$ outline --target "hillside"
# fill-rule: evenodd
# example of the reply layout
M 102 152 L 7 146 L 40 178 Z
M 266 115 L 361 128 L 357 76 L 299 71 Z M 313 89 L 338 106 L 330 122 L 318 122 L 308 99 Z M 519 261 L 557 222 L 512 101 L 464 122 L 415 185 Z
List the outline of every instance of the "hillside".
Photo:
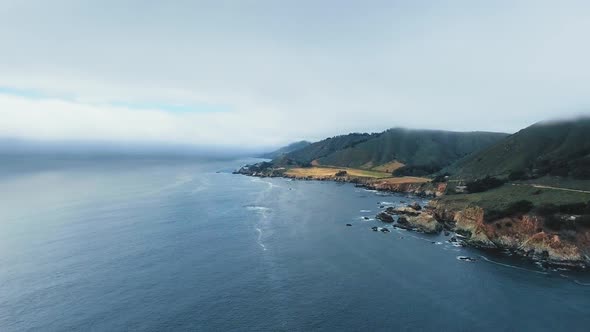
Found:
M 294 151 L 304 148 L 308 146 L 313 143 L 307 141 L 297 141 L 299 142 L 295 142 L 271 152 L 265 153 L 259 156 L 261 158 L 270 159 L 274 159 L 281 156 Z
M 590 266 L 590 117 L 567 121 L 538 123 L 511 135 L 479 132 L 463 133 L 428 130 L 411 130 L 396 128 L 377 134 L 352 134 L 334 137 L 311 144 L 281 156 L 275 160 L 242 167 L 235 173 L 264 177 L 285 177 L 295 179 L 346 182 L 370 189 L 409 193 L 420 196 L 435 197 L 423 212 L 409 211 L 417 215 L 414 219 L 398 219 L 395 226 L 437 233 L 444 228 L 462 236 L 457 243 L 483 248 L 506 249 L 513 253 L 545 263 L 571 267 Z M 407 206 L 402 208 L 389 213 L 408 213 Z M 448 172 L 450 177 L 441 175 Z
M 388 130 L 369 140 L 348 148 L 337 151 L 317 160 L 321 164 L 355 167 L 367 165 L 377 166 L 396 160 L 406 165 L 429 165 L 443 167 L 472 152 L 488 146 L 505 137 L 505 134 L 478 132 L 457 132 L 426 130 L 412 130 L 397 128 Z
M 482 178 L 486 176 L 507 177 L 512 173 L 513 177 L 534 178 L 549 176 L 577 179 L 590 179 L 590 118 L 585 118 L 566 121 L 537 123 L 503 139 L 487 148 L 473 154 L 444 169 L 450 173 L 456 178 L 467 179 Z
M 359 143 L 364 142 L 372 138 L 376 137 L 377 134 L 355 133 L 332 137 L 313 143 L 301 149 L 289 153 L 284 156 L 300 164 L 306 164 L 340 150 L 352 147 Z
M 402 165 L 411 166 L 427 166 L 431 169 L 437 170 L 475 151 L 486 147 L 504 138 L 508 134 L 479 132 L 457 132 L 426 130 L 413 130 L 398 128 L 394 128 L 378 134 L 352 134 L 334 137 L 314 143 L 302 149 L 286 154 L 285 157 L 302 164 L 314 162 L 321 165 L 325 165 L 371 169 L 378 168 L 383 171 L 388 168 L 390 171 Z M 388 167 L 379 166 L 388 165 Z

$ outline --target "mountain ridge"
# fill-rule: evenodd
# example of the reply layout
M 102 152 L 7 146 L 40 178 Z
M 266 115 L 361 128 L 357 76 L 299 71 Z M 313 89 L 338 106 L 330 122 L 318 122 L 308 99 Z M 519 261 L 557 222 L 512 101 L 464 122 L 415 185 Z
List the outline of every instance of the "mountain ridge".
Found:
M 354 133 L 332 137 L 316 142 L 297 150 L 287 153 L 272 162 L 279 164 L 284 163 L 295 163 L 301 165 L 307 165 L 311 164 L 344 167 L 363 168 L 368 169 L 396 161 L 404 165 L 417 166 L 430 166 L 439 169 L 452 163 L 456 160 L 508 136 L 504 133 L 478 132 L 463 132 L 398 128 L 392 128 L 380 133 Z
M 258 156 L 258 157 L 266 159 L 274 159 L 280 156 L 296 150 L 298 150 L 312 144 L 312 143 L 306 140 L 300 140 L 302 141 L 297 141 L 289 144 L 271 152 L 264 153 Z
M 461 159 L 443 170 L 457 177 L 468 179 L 481 178 L 486 176 L 507 177 L 518 172 L 524 177 L 539 177 L 547 175 L 585 179 L 590 179 L 590 116 L 571 120 L 539 122 L 523 129 L 483 149 Z

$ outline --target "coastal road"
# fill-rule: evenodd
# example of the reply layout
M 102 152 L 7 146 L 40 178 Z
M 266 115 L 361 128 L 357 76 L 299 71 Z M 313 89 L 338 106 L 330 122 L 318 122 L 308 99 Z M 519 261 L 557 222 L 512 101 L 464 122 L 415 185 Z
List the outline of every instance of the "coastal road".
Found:
M 590 191 L 566 188 L 549 186 L 536 184 L 520 184 L 512 183 L 512 185 L 517 185 L 530 186 L 536 188 L 545 189 L 549 189 L 565 191 L 576 192 L 581 193 L 585 193 L 590 194 Z

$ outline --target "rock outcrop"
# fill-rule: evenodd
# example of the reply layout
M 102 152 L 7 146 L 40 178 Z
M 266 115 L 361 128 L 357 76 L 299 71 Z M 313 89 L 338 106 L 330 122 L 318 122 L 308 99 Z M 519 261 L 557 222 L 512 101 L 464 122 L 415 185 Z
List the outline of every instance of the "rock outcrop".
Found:
M 380 213 L 376 215 L 376 219 L 380 220 L 384 222 L 390 223 L 394 222 L 394 218 L 390 215 L 384 212 L 380 212 Z
M 407 219 L 409 224 L 413 227 L 423 232 L 427 233 L 431 233 L 433 234 L 441 232 L 443 228 L 442 224 L 437 221 L 433 215 L 426 213 L 422 213 L 417 216 L 408 216 Z
M 400 228 L 419 231 L 426 233 L 436 234 L 441 232 L 443 228 L 442 224 L 437 221 L 434 216 L 428 213 L 419 213 L 421 214 L 409 216 L 411 215 L 401 216 L 398 218 L 396 226 Z
M 544 225 L 544 221 L 542 217 L 530 214 L 506 217 L 486 222 L 484 218 L 485 210 L 476 206 L 468 206 L 457 210 L 450 209 L 439 201 L 434 201 L 432 213 L 438 219 L 444 222 L 445 226 L 464 236 L 464 242 L 469 245 L 484 248 L 508 249 L 520 255 L 543 261 L 552 264 L 570 266 L 585 266 L 590 265 L 590 259 L 588 253 L 590 234 L 586 231 L 567 236 L 561 233 L 549 230 Z
M 385 212 L 389 214 L 396 215 L 419 216 L 422 213 L 410 207 L 388 207 Z
M 441 232 L 443 228 L 442 224 L 438 222 L 432 213 L 425 211 L 419 211 L 411 207 L 388 207 L 385 211 L 386 214 L 395 215 L 399 215 L 396 226 L 401 228 L 420 231 L 426 233 L 437 233 Z

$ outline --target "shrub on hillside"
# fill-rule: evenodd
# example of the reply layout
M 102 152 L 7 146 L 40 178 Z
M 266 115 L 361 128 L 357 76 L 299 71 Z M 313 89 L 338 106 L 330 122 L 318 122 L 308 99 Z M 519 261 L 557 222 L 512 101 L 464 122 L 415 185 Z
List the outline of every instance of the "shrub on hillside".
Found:
M 559 208 L 559 212 L 565 214 L 583 214 L 587 208 L 587 204 L 583 203 L 571 203 L 567 204 L 563 204 L 558 206 Z
M 486 176 L 485 178 L 466 183 L 466 188 L 469 193 L 473 193 L 482 192 L 495 188 L 502 186 L 505 182 L 494 177 Z
M 545 218 L 545 226 L 553 230 L 570 229 L 575 229 L 578 227 L 590 227 L 590 202 L 586 203 L 573 203 L 558 205 L 547 203 L 535 208 L 535 213 Z M 579 215 L 575 218 L 568 218 L 568 215 Z
M 407 165 L 402 167 L 395 170 L 391 175 L 398 176 L 424 176 L 435 173 L 441 170 L 441 167 L 434 165 Z
M 571 176 L 577 179 L 583 179 L 581 180 L 587 179 L 585 180 L 590 179 L 590 159 L 586 158 L 584 159 L 578 160 L 572 163 L 571 168 L 571 173 L 570 171 Z
M 511 181 L 525 180 L 529 178 L 524 170 L 516 170 L 518 171 L 513 171 L 508 175 L 508 179 Z
M 533 203 L 529 201 L 525 200 L 521 200 L 512 203 L 503 209 L 486 211 L 484 219 L 488 222 L 511 216 L 520 216 L 527 213 L 531 211 L 533 207 Z
M 537 178 L 545 175 L 564 177 L 572 177 L 576 179 L 590 179 L 590 158 L 584 156 L 590 153 L 588 150 L 584 150 L 566 159 L 549 160 L 545 159 L 536 161 L 533 165 L 533 173 Z
M 550 203 L 546 203 L 539 206 L 535 209 L 536 213 L 542 216 L 546 216 L 559 213 L 563 214 L 578 215 L 586 214 L 590 214 L 590 201 L 587 203 L 572 203 L 557 205 Z
M 579 217 L 576 221 L 576 223 L 582 227 L 589 228 L 590 228 L 590 214 L 586 214 Z
M 439 175 L 438 175 L 432 179 L 432 182 L 435 183 L 440 183 L 447 182 L 447 177 L 450 175 L 447 173 Z
M 340 177 L 345 176 L 347 175 L 347 171 L 345 170 L 341 170 L 336 173 L 335 174 L 336 177 Z
M 545 203 L 535 208 L 536 215 L 537 214 L 544 217 L 553 215 L 559 212 L 559 208 L 557 205 L 550 203 Z
M 544 220 L 544 225 L 548 228 L 556 231 L 560 230 L 562 225 L 561 220 L 562 219 L 554 215 L 548 215 L 550 216 L 546 216 Z

